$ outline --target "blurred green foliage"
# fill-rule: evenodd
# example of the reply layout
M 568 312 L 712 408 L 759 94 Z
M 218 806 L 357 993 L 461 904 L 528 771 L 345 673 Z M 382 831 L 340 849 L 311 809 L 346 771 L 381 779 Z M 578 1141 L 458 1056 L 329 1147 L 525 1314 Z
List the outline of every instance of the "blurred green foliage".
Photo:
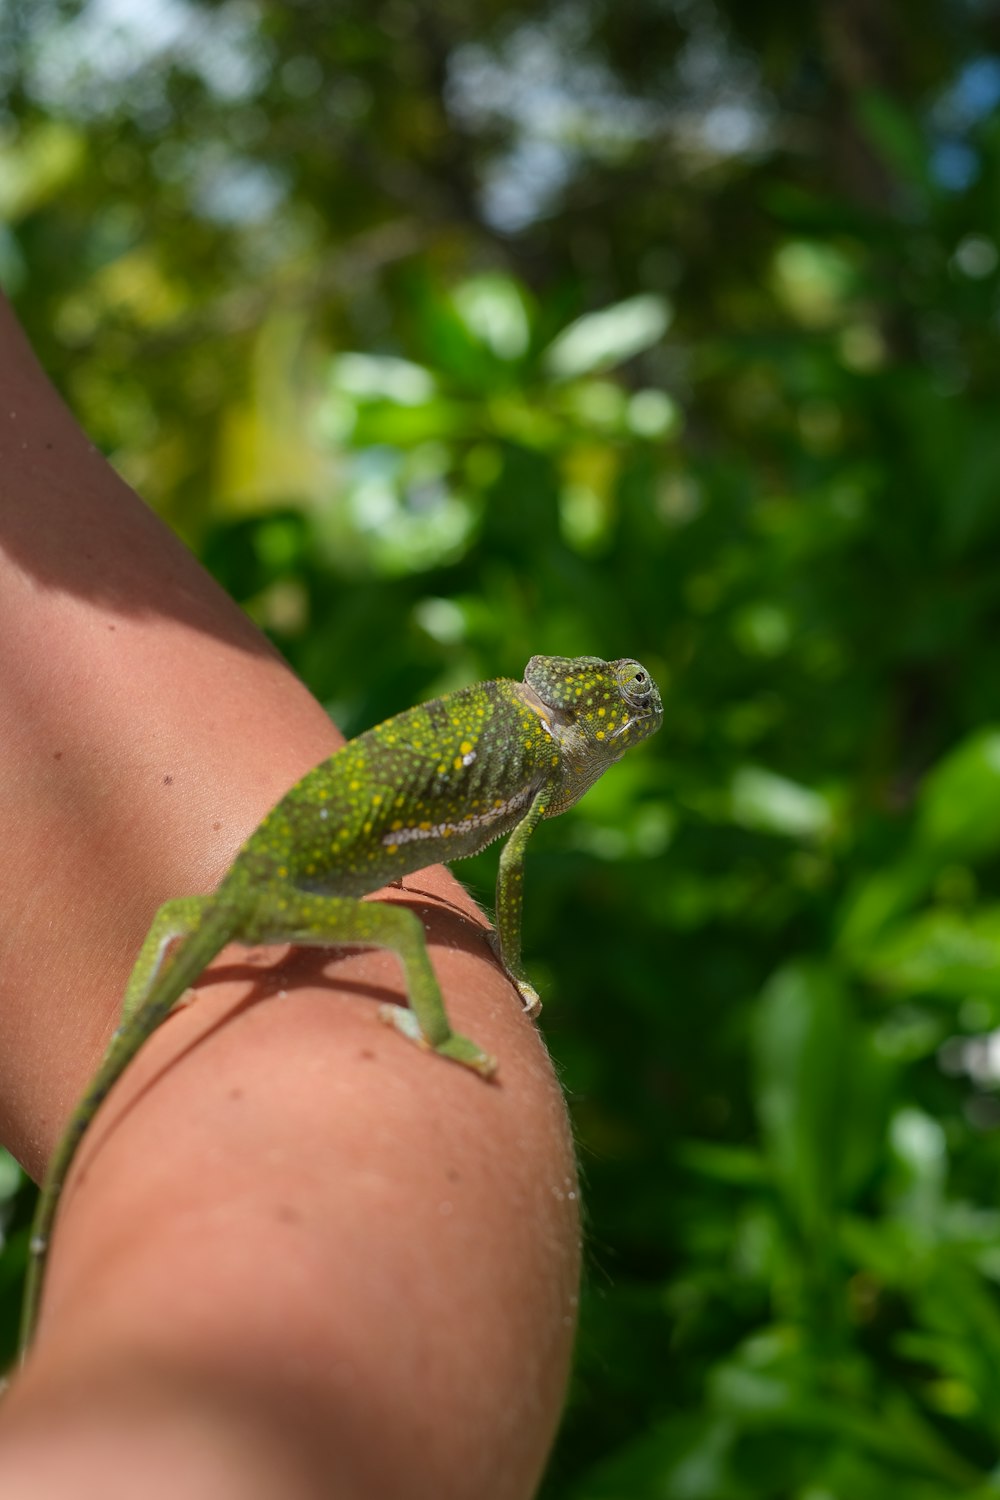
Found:
M 1000 1493 L 1000 683 L 994 649 L 1000 622 L 1000 31 L 996 9 L 952 0 L 636 1 L 290 3 L 177 0 L 159 7 L 0 0 L 0 273 L 41 355 L 93 437 L 276 641 L 348 732 L 458 682 L 521 669 L 532 651 L 639 655 L 665 689 L 665 731 L 533 842 L 525 946 L 547 1000 L 543 1021 L 572 1104 L 584 1178 L 589 1254 L 577 1367 L 546 1500 L 933 1500 Z M 0 1261 L 1 1337 L 9 1333 L 27 1209 L 12 1172 L 0 1184 L 10 1248 Z M 494 860 L 463 866 L 488 902 Z

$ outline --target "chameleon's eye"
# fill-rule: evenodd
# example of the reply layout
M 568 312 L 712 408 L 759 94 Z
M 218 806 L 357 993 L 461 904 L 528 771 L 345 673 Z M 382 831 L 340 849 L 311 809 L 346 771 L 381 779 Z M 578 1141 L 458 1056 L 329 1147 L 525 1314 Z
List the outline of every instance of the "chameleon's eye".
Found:
M 627 660 L 618 665 L 618 683 L 620 692 L 627 703 L 636 708 L 641 708 L 648 703 L 654 691 L 652 680 L 647 672 L 638 662 Z

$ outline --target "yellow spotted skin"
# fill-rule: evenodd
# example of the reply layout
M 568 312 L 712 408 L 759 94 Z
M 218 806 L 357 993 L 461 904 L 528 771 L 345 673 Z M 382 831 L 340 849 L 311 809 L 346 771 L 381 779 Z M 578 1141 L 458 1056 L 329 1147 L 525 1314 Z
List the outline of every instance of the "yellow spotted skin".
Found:
M 292 884 L 301 889 L 358 897 L 427 864 L 469 856 L 506 832 L 518 821 L 535 790 L 552 774 L 559 752 L 541 717 L 524 701 L 521 684 L 499 680 L 469 687 L 400 714 L 348 743 L 337 755 L 307 774 L 266 818 L 241 852 L 241 864 L 252 881 L 266 877 L 280 860 Z
M 569 808 L 615 759 L 660 728 L 661 698 L 649 674 L 637 661 L 534 656 L 520 683 L 504 678 L 468 687 L 399 714 L 353 740 L 293 786 L 248 839 L 215 894 L 169 901 L 156 914 L 126 988 L 120 1026 L 54 1154 L 42 1191 L 33 1231 L 22 1330 L 22 1353 L 30 1344 L 39 1308 L 45 1258 L 61 1190 L 76 1150 L 97 1109 L 135 1054 L 216 954 L 229 942 L 379 946 L 396 952 L 404 968 L 409 1007 L 383 1005 L 379 1015 L 411 1040 L 489 1078 L 497 1065 L 476 1043 L 452 1030 L 417 917 L 401 903 L 362 902 L 361 897 L 427 864 L 469 856 L 507 833 L 497 881 L 495 949 L 532 1016 L 541 1006 L 520 963 L 524 847 L 537 822 Z

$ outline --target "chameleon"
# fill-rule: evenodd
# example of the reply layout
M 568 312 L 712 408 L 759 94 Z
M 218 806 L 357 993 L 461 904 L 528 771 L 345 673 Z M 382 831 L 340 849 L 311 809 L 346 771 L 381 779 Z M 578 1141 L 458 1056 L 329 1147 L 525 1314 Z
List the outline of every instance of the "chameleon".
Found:
M 520 995 L 525 1012 L 534 1018 L 542 1004 L 521 963 L 523 864 L 526 844 L 538 822 L 570 808 L 615 760 L 661 727 L 663 709 L 659 692 L 649 673 L 635 660 L 533 656 L 527 664 L 522 682 L 501 678 L 468 686 L 404 711 L 350 741 L 294 784 L 248 838 L 214 894 L 169 900 L 157 911 L 126 985 L 119 1024 L 51 1159 L 42 1187 L 31 1236 L 21 1335 L 22 1358 L 29 1346 L 37 1323 L 47 1254 L 62 1190 L 78 1147 L 103 1101 L 133 1058 L 218 953 L 229 943 L 374 946 L 395 952 L 404 969 L 409 1005 L 382 1005 L 378 1014 L 410 1040 L 490 1080 L 498 1064 L 472 1040 L 453 1031 L 428 954 L 423 925 L 404 905 L 359 899 L 429 864 L 471 856 L 502 835 L 509 835 L 499 861 L 493 948 Z

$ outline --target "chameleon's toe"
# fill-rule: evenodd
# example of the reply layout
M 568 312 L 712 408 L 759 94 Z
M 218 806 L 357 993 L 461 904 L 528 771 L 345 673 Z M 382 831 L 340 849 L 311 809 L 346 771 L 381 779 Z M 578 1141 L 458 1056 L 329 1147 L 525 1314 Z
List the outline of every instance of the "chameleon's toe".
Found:
M 476 1044 L 469 1039 L 453 1032 L 445 1041 L 435 1046 L 433 1050 L 439 1054 L 473 1070 L 486 1079 L 490 1079 L 495 1076 L 498 1066 L 497 1060 L 485 1052 Z
M 522 999 L 524 1013 L 531 1019 L 537 1018 L 542 1009 L 542 1002 L 536 990 L 528 981 L 514 978 L 514 982 Z
M 379 1020 L 385 1024 L 392 1026 L 409 1040 L 426 1049 L 430 1046 L 413 1011 L 404 1006 L 386 1003 L 379 1006 L 377 1014 Z
M 469 1039 L 452 1032 L 443 1042 L 432 1046 L 423 1032 L 413 1011 L 405 1007 L 389 1004 L 379 1006 L 379 1019 L 395 1028 L 409 1040 L 473 1070 L 488 1080 L 497 1073 L 498 1061 L 485 1052 Z

